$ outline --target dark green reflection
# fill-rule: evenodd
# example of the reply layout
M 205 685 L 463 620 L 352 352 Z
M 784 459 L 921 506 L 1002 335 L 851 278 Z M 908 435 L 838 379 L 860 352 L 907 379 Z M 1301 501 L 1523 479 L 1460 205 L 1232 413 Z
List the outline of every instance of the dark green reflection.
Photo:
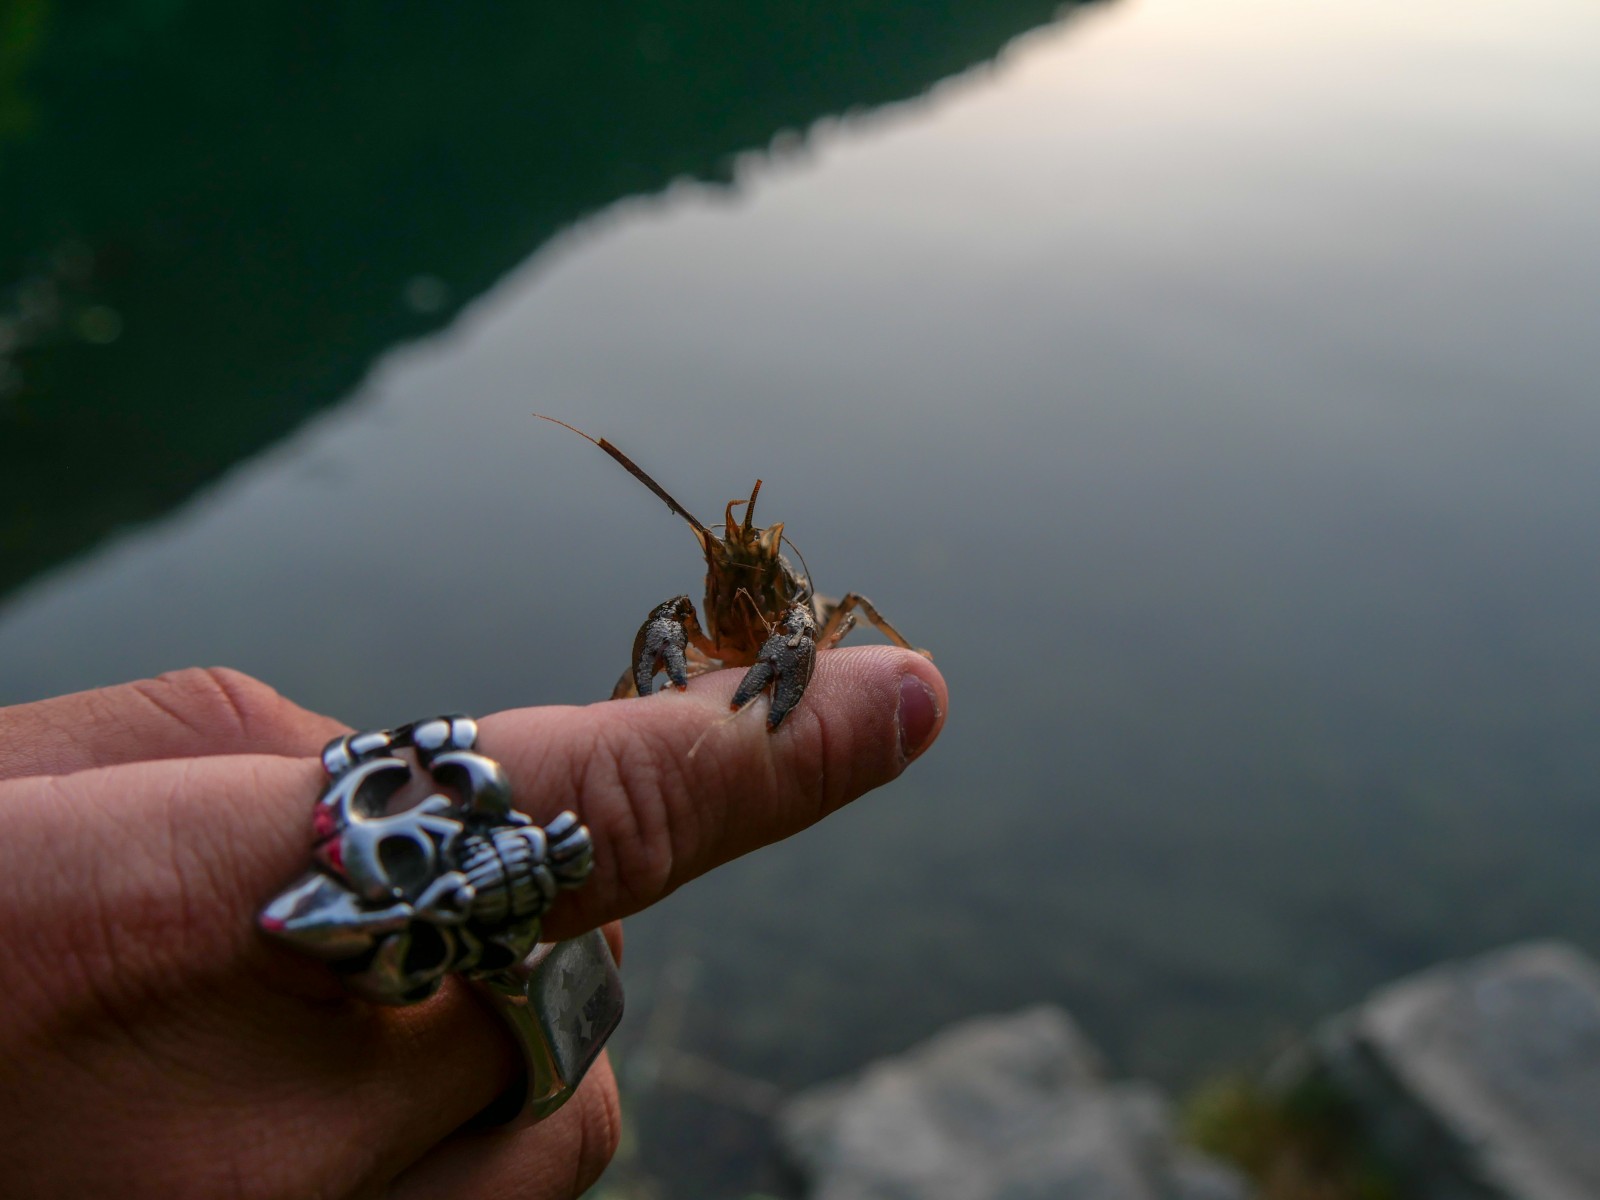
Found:
M 153 516 L 347 392 L 385 346 L 435 329 L 565 225 L 625 195 L 658 189 L 676 176 L 717 177 L 734 153 L 831 112 L 904 98 L 992 54 L 1015 34 L 1056 15 L 1055 0 L 861 0 L 847 5 L 723 0 L 687 8 L 659 3 L 474 6 L 399 0 L 202 4 L 173 0 L 53 6 L 45 0 L 17 0 L 0 24 L 0 322 L 0 593 L 91 544 L 117 525 Z

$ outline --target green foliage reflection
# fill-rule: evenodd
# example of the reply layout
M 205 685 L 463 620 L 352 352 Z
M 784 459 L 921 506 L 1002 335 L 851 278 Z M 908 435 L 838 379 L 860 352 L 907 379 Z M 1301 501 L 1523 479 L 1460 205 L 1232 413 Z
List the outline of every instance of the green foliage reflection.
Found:
M 435 329 L 564 226 L 624 196 L 659 189 L 676 177 L 725 177 L 730 156 L 832 112 L 904 98 L 992 54 L 1015 34 L 1056 15 L 1049 0 L 865 0 L 830 6 L 724 0 L 685 10 L 665 4 L 462 6 L 430 0 L 199 4 L 170 0 L 105 2 L 52 11 L 32 0 L 11 8 L 0 66 L 0 152 L 8 199 L 0 255 L 0 591 L 92 543 L 114 526 L 156 514 L 350 390 L 384 347 Z

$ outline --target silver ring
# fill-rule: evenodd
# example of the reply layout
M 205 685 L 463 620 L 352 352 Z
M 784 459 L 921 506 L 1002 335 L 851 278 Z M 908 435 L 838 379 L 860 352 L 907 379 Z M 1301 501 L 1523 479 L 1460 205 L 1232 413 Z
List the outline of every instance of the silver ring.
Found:
M 542 828 L 512 807 L 509 782 L 499 763 L 474 751 L 478 726 L 470 717 L 451 715 L 336 738 L 321 754 L 329 782 L 314 806 L 312 868 L 263 908 L 257 921 L 263 932 L 331 965 L 355 994 L 379 1004 L 402 1005 L 426 1000 L 452 972 L 473 982 L 502 1016 L 522 1050 L 527 1075 L 479 1119 L 496 1123 L 525 1114 L 538 1118 L 553 1112 L 569 1097 L 621 1019 L 623 997 L 618 969 L 600 930 L 555 944 L 539 944 L 540 921 L 561 890 L 579 887 L 593 870 L 591 834 L 573 812 L 564 812 Z M 412 776 L 412 766 L 398 754 L 409 749 L 437 789 L 420 802 L 391 813 L 389 803 Z

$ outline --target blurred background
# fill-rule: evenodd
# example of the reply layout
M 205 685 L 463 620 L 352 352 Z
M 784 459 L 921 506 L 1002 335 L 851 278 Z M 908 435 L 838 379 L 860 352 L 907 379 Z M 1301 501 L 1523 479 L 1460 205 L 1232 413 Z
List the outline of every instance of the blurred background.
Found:
M 690 531 L 593 447 L 530 414 L 544 411 L 617 442 L 704 520 L 761 476 L 763 515 L 786 523 L 824 592 L 863 591 L 941 666 L 954 694 L 948 729 L 931 760 L 845 814 L 688 888 L 629 927 L 630 1016 L 616 1045 L 632 1123 L 609 1187 L 629 1196 L 712 1198 L 776 1189 L 760 1119 L 776 1097 L 910 1044 L 958 1016 L 1050 999 L 1071 1009 L 1120 1069 L 1179 1088 L 1273 1045 L 1400 971 L 1529 935 L 1557 934 L 1600 952 L 1600 738 L 1600 403 L 1600 9 L 1587 1 L 1107 0 L 1079 7 L 1011 0 L 465 6 L 410 0 L 204 5 L 184 0 L 3 0 L 0 19 L 0 704 L 195 664 L 231 664 L 356 725 L 608 695 L 645 611 L 703 574 Z

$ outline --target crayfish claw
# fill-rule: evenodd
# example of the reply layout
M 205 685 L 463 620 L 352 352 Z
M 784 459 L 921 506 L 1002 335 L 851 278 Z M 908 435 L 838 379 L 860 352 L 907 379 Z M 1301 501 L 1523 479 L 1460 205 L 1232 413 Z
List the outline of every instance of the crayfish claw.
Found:
M 741 709 L 770 684 L 772 688 L 772 700 L 767 719 L 768 730 L 775 730 L 803 696 L 815 665 L 817 627 L 809 606 L 797 603 L 791 607 L 760 650 L 756 662 L 746 673 L 729 705 L 735 710 Z
M 687 687 L 687 666 L 685 655 L 691 628 L 698 630 L 698 621 L 689 596 L 678 596 L 652 610 L 636 636 L 633 654 L 633 679 L 639 696 L 650 696 L 654 690 L 653 679 L 658 672 L 664 671 L 673 685 L 680 691 Z
M 734 710 L 741 709 L 763 691 L 773 680 L 776 673 L 772 664 L 765 661 L 758 661 L 746 673 L 730 702 L 730 708 Z
M 786 716 L 799 702 L 803 696 L 809 676 L 809 670 L 805 677 L 794 675 L 782 675 L 775 681 L 772 700 L 767 719 L 769 730 L 775 730 Z M 814 647 L 808 644 L 808 648 L 814 653 Z

